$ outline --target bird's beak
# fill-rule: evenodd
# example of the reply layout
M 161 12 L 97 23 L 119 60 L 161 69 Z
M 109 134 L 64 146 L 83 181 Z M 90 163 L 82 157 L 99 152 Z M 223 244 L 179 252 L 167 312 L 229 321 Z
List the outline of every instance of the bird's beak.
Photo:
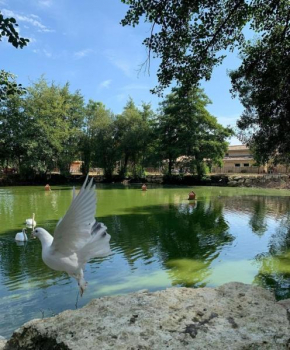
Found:
M 36 238 L 34 229 L 31 233 L 31 237 L 33 238 Z

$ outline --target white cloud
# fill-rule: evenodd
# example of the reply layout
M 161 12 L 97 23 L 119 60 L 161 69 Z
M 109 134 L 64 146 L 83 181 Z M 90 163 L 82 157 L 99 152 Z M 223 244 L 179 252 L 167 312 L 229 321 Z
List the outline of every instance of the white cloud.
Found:
M 37 42 L 37 40 L 35 38 L 29 37 L 28 36 L 29 42 L 28 46 L 29 45 L 30 45 Z
M 51 58 L 52 57 L 52 53 L 44 49 L 42 50 L 43 52 L 46 57 Z
M 39 16 L 34 14 L 30 14 L 30 17 L 37 18 L 35 19 L 40 19 L 40 17 Z
M 145 85 L 137 84 L 129 84 L 124 86 L 120 89 L 123 90 L 127 90 L 125 91 L 132 90 L 148 90 L 151 88 Z
M 121 102 L 125 100 L 128 96 L 125 94 L 120 94 L 116 95 L 116 98 L 118 102 Z
M 132 66 L 130 62 L 130 61 L 123 57 L 122 57 L 112 50 L 106 50 L 104 53 L 107 59 L 109 59 L 110 62 L 122 71 L 125 75 L 129 77 L 132 76 Z
M 20 15 L 10 10 L 4 9 L 1 11 L 4 16 L 10 17 L 14 17 L 17 21 L 21 22 L 25 22 L 30 24 L 38 29 L 39 32 L 54 32 L 54 30 L 50 29 L 40 22 L 39 18 L 39 16 L 37 20 L 35 15 L 32 15 L 34 14 L 28 16 Z
M 38 3 L 40 5 L 46 7 L 50 7 L 52 5 L 52 1 L 50 0 L 39 0 Z
M 91 49 L 85 49 L 74 53 L 75 60 L 76 59 L 80 59 L 87 56 L 94 51 Z
M 109 88 L 110 84 L 111 86 L 112 81 L 113 80 L 109 79 L 107 80 L 106 80 L 100 83 L 99 88 Z
M 36 49 L 32 50 L 32 51 L 37 54 L 46 56 L 48 58 L 54 58 L 52 53 L 49 51 L 45 49 Z
M 217 118 L 218 122 L 224 126 L 230 125 L 232 126 L 236 126 L 236 122 L 240 116 L 241 115 L 233 115 L 231 116 L 218 116 Z

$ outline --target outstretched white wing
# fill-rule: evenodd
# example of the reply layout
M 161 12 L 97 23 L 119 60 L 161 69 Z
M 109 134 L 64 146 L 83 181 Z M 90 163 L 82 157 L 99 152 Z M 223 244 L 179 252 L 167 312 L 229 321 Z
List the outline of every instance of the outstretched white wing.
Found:
M 76 191 L 74 186 L 73 188 L 73 200 L 74 200 L 76 196 Z M 57 227 L 59 225 L 63 218 L 61 217 L 58 222 L 56 226 Z M 87 181 L 87 177 L 86 180 L 84 181 Z
M 51 247 L 55 250 L 67 256 L 71 253 L 75 252 L 82 248 L 91 238 L 92 228 L 95 222 L 96 204 L 96 193 L 94 184 L 92 186 L 93 178 L 86 187 L 88 177 L 87 177 L 78 195 L 74 197 L 69 208 L 64 216 L 57 226 L 54 233 L 54 239 Z

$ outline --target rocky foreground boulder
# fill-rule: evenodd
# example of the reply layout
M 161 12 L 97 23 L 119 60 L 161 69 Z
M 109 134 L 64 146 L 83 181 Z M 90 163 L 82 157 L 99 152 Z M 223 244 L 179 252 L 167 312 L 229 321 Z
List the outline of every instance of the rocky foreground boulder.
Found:
M 287 300 L 281 304 L 277 303 L 271 293 L 259 287 L 237 283 L 229 283 L 217 288 L 201 288 L 197 289 L 183 288 L 170 288 L 166 290 L 152 293 L 144 291 L 113 297 L 105 297 L 91 301 L 88 305 L 78 310 L 63 312 L 55 317 L 39 320 L 34 320 L 27 323 L 15 332 L 7 343 L 2 345 L 5 350 L 23 349 L 44 350 L 54 350 L 83 349 L 87 350 L 126 349 L 130 350 L 193 349 L 199 350 L 214 349 L 272 349 L 290 349 L 290 329 Z

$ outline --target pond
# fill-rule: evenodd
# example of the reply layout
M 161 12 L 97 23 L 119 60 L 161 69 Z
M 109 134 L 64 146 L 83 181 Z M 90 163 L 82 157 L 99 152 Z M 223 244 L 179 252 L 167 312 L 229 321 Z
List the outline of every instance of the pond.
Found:
M 95 258 L 86 265 L 85 277 L 89 284 L 84 296 L 78 299 L 78 307 L 85 305 L 93 298 L 147 289 L 154 291 L 173 286 L 202 287 L 207 286 L 217 286 L 230 281 L 237 281 L 256 284 L 272 290 L 278 299 L 290 297 L 290 191 L 209 187 L 149 187 L 147 192 L 141 192 L 141 185 L 129 186 L 113 185 L 97 185 L 97 219 L 105 223 L 111 236 L 112 254 L 105 258 Z M 59 218 L 64 215 L 72 199 L 72 187 L 52 187 L 52 192 L 46 192 L 43 187 L 6 187 L 0 189 L 0 336 L 9 337 L 14 330 L 31 319 L 51 316 L 67 309 L 75 309 L 78 290 L 77 282 L 66 274 L 51 270 L 42 263 L 40 241 L 31 239 L 22 246 L 16 244 L 14 238 L 24 225 L 25 220 L 35 211 L 37 225 L 52 233 Z M 193 189 L 197 195 L 197 201 L 188 201 L 188 192 Z

